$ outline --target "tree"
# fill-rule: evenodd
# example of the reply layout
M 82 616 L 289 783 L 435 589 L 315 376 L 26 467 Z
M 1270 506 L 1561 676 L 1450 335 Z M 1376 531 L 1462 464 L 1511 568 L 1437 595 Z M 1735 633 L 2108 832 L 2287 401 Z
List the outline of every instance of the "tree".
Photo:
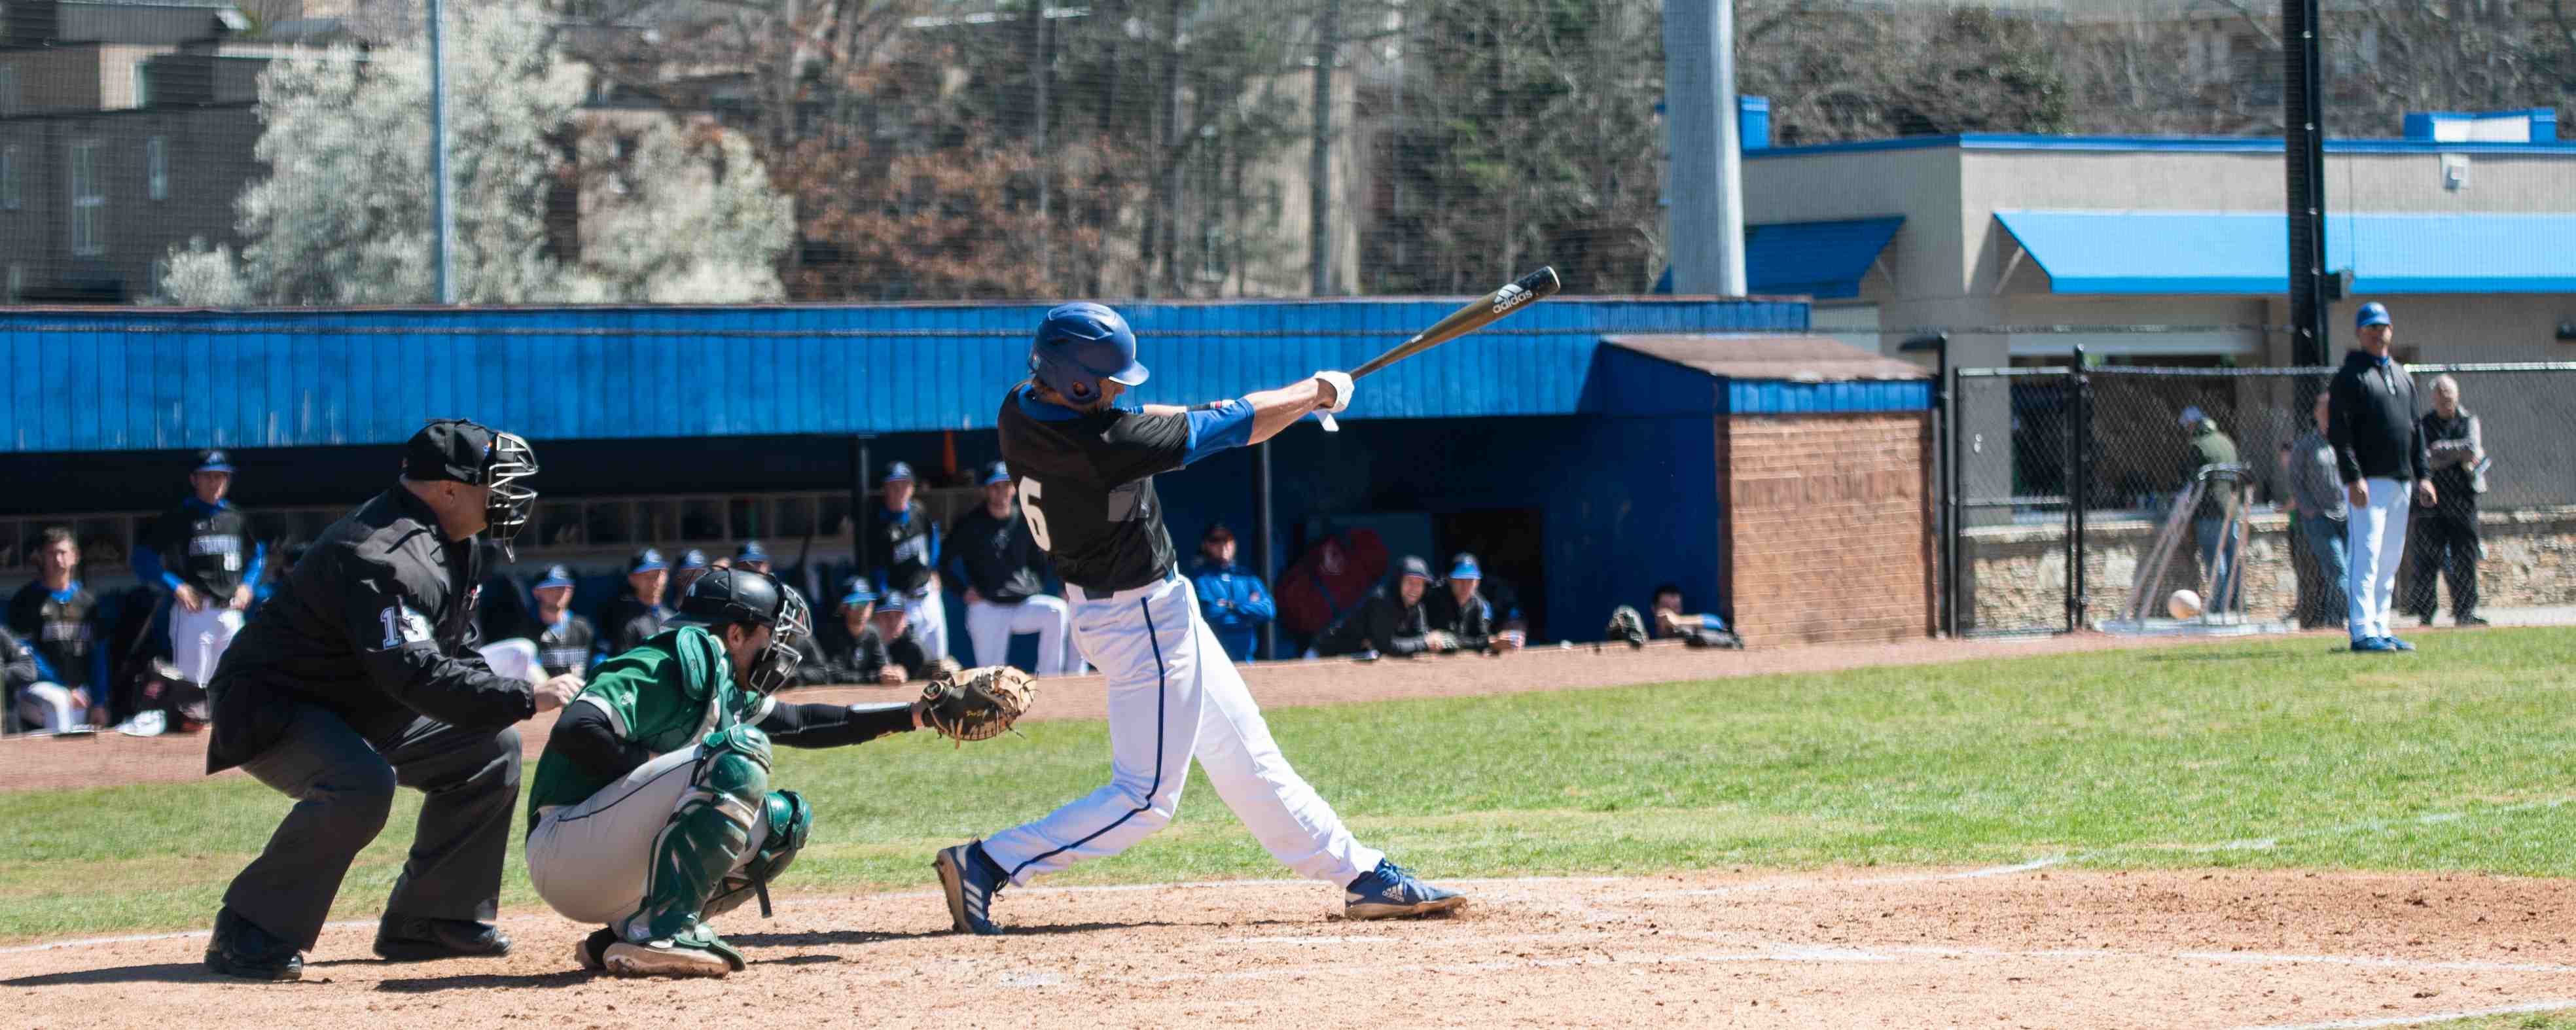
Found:
M 548 227 L 549 202 L 560 184 L 580 179 L 575 111 L 585 92 L 585 74 L 556 50 L 545 9 L 533 0 L 490 0 L 453 13 L 447 39 L 450 125 L 456 295 L 467 304 L 633 300 L 671 296 L 703 301 L 769 300 L 782 292 L 772 265 L 787 243 L 785 204 L 746 149 L 688 139 L 668 125 L 637 139 L 635 189 L 600 204 L 601 224 L 584 229 L 590 263 L 567 262 Z M 417 37 L 366 52 L 349 46 L 274 61 L 263 74 L 259 94 L 265 129 L 255 151 L 272 172 L 238 198 L 241 253 L 197 242 L 174 252 L 161 291 L 168 301 L 199 305 L 424 303 L 436 300 L 425 48 Z
M 1743 0 L 1739 8 L 1739 91 L 1771 98 L 1774 137 L 1785 146 L 1967 132 L 2055 133 L 2068 131 L 2071 99 L 2058 62 L 2055 30 L 2029 18 L 1980 8 L 1898 8 L 1854 2 L 1816 3 L 1805 0 Z

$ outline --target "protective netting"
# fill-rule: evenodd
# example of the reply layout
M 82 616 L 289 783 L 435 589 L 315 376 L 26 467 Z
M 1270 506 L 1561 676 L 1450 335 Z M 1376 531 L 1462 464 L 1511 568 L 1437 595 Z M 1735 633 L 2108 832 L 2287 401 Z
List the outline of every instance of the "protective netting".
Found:
M 449 3 L 441 37 L 451 137 L 455 299 L 474 302 L 860 300 L 1050 296 L 1253 296 L 1480 291 L 1543 262 L 1557 265 L 1571 293 L 1642 293 L 1664 276 L 1676 236 L 1712 229 L 1670 223 L 1665 58 L 1672 11 L 1654 0 L 1034 0 L 478 0 Z M 332 305 L 436 300 L 428 46 L 421 0 L 51 0 L 7 5 L 0 65 L 0 190 L 10 300 Z M 2239 0 L 1745 0 L 1733 7 L 1739 92 L 1769 105 L 1744 123 L 1745 151 L 1961 133 L 2276 137 L 2286 122 L 2280 6 Z M 2326 0 L 2321 20 L 2326 133 L 2336 138 L 2533 139 L 2534 119 L 2408 118 L 2433 112 L 2557 111 L 2576 82 L 2576 15 L 2538 0 Z M 2327 169 L 2327 212 L 2551 212 L 2566 204 L 2563 174 L 2474 149 L 2461 155 L 2337 153 Z M 2221 167 L 2180 168 L 2158 153 L 2118 153 L 2088 175 L 2198 184 L 2133 206 L 2279 212 L 2278 150 Z M 1798 174 L 1781 186 L 1748 170 L 1744 220 L 1756 226 L 1806 221 L 1831 179 Z M 2004 207 L 2093 206 L 2089 196 L 2053 197 L 2036 170 Z M 1864 170 L 1889 193 L 1876 214 L 1900 214 L 1903 190 L 1941 183 Z M 1834 292 L 1765 267 L 1757 251 L 1753 279 L 1778 292 Z M 2098 321 L 2150 324 L 2199 320 L 2124 311 Z M 1920 294 L 1935 284 L 1901 281 L 1861 290 Z M 2368 250 L 2346 265 L 2367 288 Z

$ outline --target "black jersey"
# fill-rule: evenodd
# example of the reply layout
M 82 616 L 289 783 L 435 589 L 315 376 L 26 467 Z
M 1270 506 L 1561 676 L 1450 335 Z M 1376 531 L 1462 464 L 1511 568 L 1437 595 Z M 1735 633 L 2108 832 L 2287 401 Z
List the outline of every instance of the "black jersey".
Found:
M 59 684 L 73 689 L 105 685 L 92 683 L 94 663 L 102 646 L 99 600 L 76 580 L 61 594 L 48 590 L 40 579 L 26 584 L 14 595 L 8 609 L 7 627 L 50 665 Z
M 1179 468 L 1211 452 L 1247 442 L 1252 424 L 1250 405 L 1235 400 L 1181 414 L 1152 415 L 1116 408 L 1083 412 L 1038 400 L 1026 383 L 1014 388 L 1002 403 L 998 421 L 1001 451 L 1013 476 L 1029 531 L 1068 584 L 1096 592 L 1113 592 L 1149 584 L 1169 574 L 1176 561 L 1151 476 Z
M 981 504 L 959 516 L 950 528 L 944 545 L 963 567 L 965 581 L 985 601 L 1001 604 L 1015 604 L 1046 591 L 1040 572 L 1046 557 L 1031 535 L 1019 506 L 1015 502 L 1008 516 L 997 519 Z
M 586 670 L 597 636 L 594 625 L 587 619 L 577 614 L 566 613 L 561 623 L 541 626 L 536 639 L 541 664 L 549 676 Z
M 938 530 L 919 501 L 915 500 L 898 516 L 880 509 L 876 514 L 875 534 L 871 544 L 870 557 L 884 588 L 896 591 L 916 591 L 931 581 L 939 560 Z
M 146 532 L 141 542 L 155 551 L 164 570 L 196 589 L 214 604 L 228 604 L 236 588 L 243 583 L 254 553 L 248 520 L 240 510 L 227 502 L 210 508 L 191 499 L 161 516 Z

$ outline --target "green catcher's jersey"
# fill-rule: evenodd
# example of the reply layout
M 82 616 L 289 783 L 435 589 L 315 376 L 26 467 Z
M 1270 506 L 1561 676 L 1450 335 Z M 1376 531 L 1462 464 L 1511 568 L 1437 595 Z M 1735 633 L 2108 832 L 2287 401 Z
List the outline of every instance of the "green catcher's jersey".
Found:
M 696 745 L 705 734 L 740 723 L 758 723 L 775 705 L 772 698 L 735 684 L 721 643 L 700 626 L 688 625 L 665 630 L 631 650 L 602 661 L 583 690 L 564 712 L 589 704 L 605 712 L 621 738 L 642 744 L 657 756 Z M 549 747 L 540 760 L 529 792 L 529 827 L 534 828 L 544 808 L 579 804 L 610 783 Z

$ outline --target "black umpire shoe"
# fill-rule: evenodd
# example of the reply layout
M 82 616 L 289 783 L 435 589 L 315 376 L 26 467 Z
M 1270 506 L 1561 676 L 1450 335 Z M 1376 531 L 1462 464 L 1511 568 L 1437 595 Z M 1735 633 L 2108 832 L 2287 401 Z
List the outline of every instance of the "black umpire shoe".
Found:
M 207 969 L 219 974 L 246 979 L 272 981 L 294 981 L 300 979 L 304 959 L 297 948 L 237 914 L 227 907 L 219 911 L 212 937 L 205 953 Z
M 511 940 L 495 926 L 475 921 L 388 916 L 381 924 L 373 949 L 380 956 L 390 961 L 405 962 L 470 957 L 499 957 L 507 954 L 511 947 Z

